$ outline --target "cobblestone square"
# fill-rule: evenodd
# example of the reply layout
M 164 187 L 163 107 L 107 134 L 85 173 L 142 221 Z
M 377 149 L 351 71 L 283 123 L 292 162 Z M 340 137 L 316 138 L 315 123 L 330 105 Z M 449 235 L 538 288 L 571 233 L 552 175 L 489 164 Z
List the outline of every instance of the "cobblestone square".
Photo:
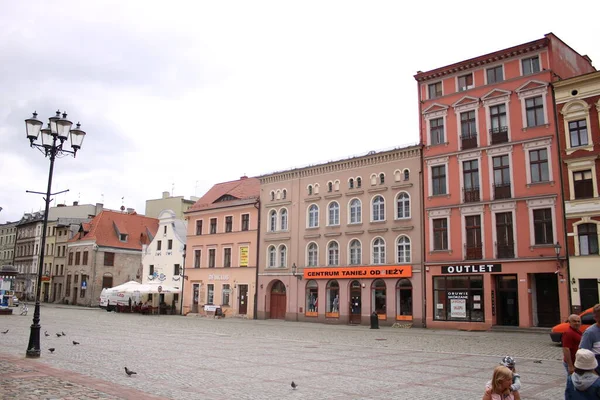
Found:
M 146 398 L 195 399 L 480 399 L 486 382 L 502 356 L 508 354 L 515 357 L 523 386 L 522 399 L 562 399 L 565 380 L 560 347 L 552 344 L 547 334 L 522 332 L 476 332 L 383 328 L 371 331 L 369 327 L 274 321 L 171 316 L 150 316 L 110 313 L 96 309 L 43 306 L 41 314 L 42 332 L 47 331 L 51 336 L 42 336 L 42 357 L 38 360 L 24 359 L 32 316 L 8 316 L 0 318 L 0 330 L 10 329 L 8 333 L 0 336 L 0 399 L 135 399 Z M 137 372 L 136 376 L 128 377 L 124 372 L 124 365 Z M 289 383 L 293 380 L 300 386 L 293 391 Z M 56 337 L 55 332 L 66 332 L 66 337 Z M 49 353 L 50 346 L 56 348 L 54 354 Z M 72 340 L 82 343 L 74 347 Z

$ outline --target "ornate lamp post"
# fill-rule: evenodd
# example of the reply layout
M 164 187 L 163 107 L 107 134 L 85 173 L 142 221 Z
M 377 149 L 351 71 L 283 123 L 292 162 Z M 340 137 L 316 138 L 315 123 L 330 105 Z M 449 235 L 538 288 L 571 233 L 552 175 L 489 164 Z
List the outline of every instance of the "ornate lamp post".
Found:
M 27 138 L 30 142 L 30 147 L 39 149 L 45 157 L 50 158 L 50 163 L 47 190 L 45 193 L 41 192 L 26 191 L 30 193 L 35 193 L 45 195 L 45 209 L 38 269 L 38 275 L 36 291 L 36 299 L 33 320 L 30 330 L 29 342 L 26 352 L 26 358 L 39 358 L 41 353 L 40 344 L 40 301 L 43 264 L 49 208 L 51 200 L 50 196 L 65 192 L 51 193 L 54 162 L 57 156 L 75 155 L 81 146 L 86 133 L 80 129 L 79 122 L 75 129 L 71 129 L 73 123 L 67 119 L 67 114 L 63 112 L 62 117 L 59 110 L 55 116 L 49 118 L 48 127 L 42 129 L 43 123 L 36 118 L 38 113 L 34 112 L 32 118 L 25 119 Z M 63 148 L 70 135 L 72 151 Z M 41 135 L 41 144 L 35 143 Z

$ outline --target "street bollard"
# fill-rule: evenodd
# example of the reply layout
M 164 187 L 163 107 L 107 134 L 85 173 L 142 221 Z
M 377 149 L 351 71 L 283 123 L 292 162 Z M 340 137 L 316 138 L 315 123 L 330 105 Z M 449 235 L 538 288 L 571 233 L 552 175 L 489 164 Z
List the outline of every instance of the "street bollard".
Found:
M 379 329 L 379 327 L 378 316 L 376 312 L 371 313 L 370 322 L 371 324 L 370 329 Z

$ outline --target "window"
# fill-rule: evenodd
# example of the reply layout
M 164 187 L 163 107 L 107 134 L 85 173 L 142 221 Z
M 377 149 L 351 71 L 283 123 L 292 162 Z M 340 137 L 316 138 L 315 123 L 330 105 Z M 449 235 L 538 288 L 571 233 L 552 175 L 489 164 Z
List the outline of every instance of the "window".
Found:
M 471 216 L 465 216 L 465 224 L 466 242 L 465 246 L 466 250 L 466 254 L 465 255 L 467 260 L 483 259 L 482 252 L 481 225 L 481 215 L 473 215 Z
M 460 113 L 461 125 L 461 136 L 462 140 L 471 138 L 476 137 L 477 133 L 476 121 L 475 114 L 475 110 Z
M 584 120 L 570 121 L 568 124 L 569 128 L 570 142 L 570 147 L 588 146 L 588 139 L 587 124 L 586 119 L 582 119 Z
M 328 188 L 328 192 L 332 192 L 333 190 L 333 184 L 332 182 L 328 182 L 327 186 Z
M 126 242 L 128 237 L 128 235 L 126 234 L 120 234 L 119 236 L 119 240 L 123 242 Z
M 352 178 L 350 178 L 348 182 L 349 189 L 354 189 L 354 179 Z
M 102 288 L 110 288 L 114 286 L 113 283 L 113 279 L 112 275 L 108 274 L 105 274 L 102 278 Z M 70 279 L 68 276 L 67 284 L 68 286 Z M 67 289 L 67 293 L 69 291 L 70 287 Z
M 440 144 L 445 143 L 444 128 L 444 120 L 441 116 L 440 118 L 429 119 L 430 129 L 430 145 L 436 145 Z
M 403 173 L 404 175 L 404 180 L 407 181 L 410 179 L 410 171 L 407 169 L 405 169 Z
M 227 268 L 231 267 L 231 248 L 224 248 L 223 251 L 224 251 L 223 256 L 223 267 Z
M 433 278 L 434 294 L 434 320 L 441 320 L 482 322 L 485 320 L 484 315 L 484 308 L 483 301 L 484 297 L 483 290 L 483 275 L 465 276 L 439 276 Z
M 529 153 L 530 163 L 531 181 L 532 183 L 545 182 L 549 182 L 549 175 L 548 158 L 547 149 L 538 149 L 536 150 L 530 150 Z
M 172 238 L 171 240 L 170 238 L 168 241 L 168 246 L 167 250 L 172 250 L 173 242 Z
M 270 200 L 273 201 L 275 200 L 275 193 L 276 192 L 272 191 L 270 193 Z
M 361 201 L 358 199 L 355 199 L 351 200 L 349 209 L 350 213 L 350 224 L 357 223 L 361 223 L 361 213 L 362 215 L 361 206 Z
M 73 283 L 76 284 L 79 282 L 79 275 L 76 275 L 75 273 Z
M 383 197 L 379 195 L 375 196 L 372 202 L 372 221 L 384 221 L 385 219 L 385 201 Z
M 241 230 L 244 231 L 248 231 L 249 229 L 249 223 L 250 215 L 248 214 L 242 214 L 242 218 L 241 219 L 242 223 Z
M 283 231 L 287 231 L 288 229 L 288 214 L 287 209 L 282 209 L 280 212 L 280 229 Z
M 167 226 L 165 225 L 163 230 L 163 234 L 166 235 L 167 233 Z
M 383 184 L 385 183 L 385 174 L 381 173 L 379 176 L 379 180 L 380 182 L 378 183 Z
M 428 99 L 434 99 L 442 96 L 442 82 L 437 82 L 428 85 Z
M 500 155 L 492 158 L 493 163 L 494 185 L 494 199 L 505 199 L 511 197 L 510 176 L 510 172 L 509 159 L 508 155 Z
M 540 65 L 539 58 L 540 57 L 536 56 L 534 57 L 528 58 L 521 60 L 523 76 L 524 75 L 529 75 L 535 73 L 540 72 Z
M 276 266 L 276 250 L 275 246 L 271 245 L 268 249 L 268 263 L 267 267 L 270 268 L 275 268 Z
M 372 308 L 375 313 L 380 316 L 386 317 L 386 283 L 381 279 L 377 279 L 372 283 L 371 290 L 371 300 Z
M 489 106 L 491 130 L 490 128 L 491 138 L 491 144 L 504 143 L 508 141 L 508 129 L 506 109 L 506 104 L 498 104 L 500 105 Z
M 487 84 L 491 84 L 501 82 L 504 80 L 503 73 L 503 69 L 501 65 L 500 65 L 490 68 L 489 67 L 486 71 L 487 79 Z
M 209 253 L 208 268 L 215 268 L 216 254 L 216 249 L 209 249 Z
M 287 197 L 287 190 L 285 189 L 283 189 L 282 194 L 282 199 L 286 199 Z
M 438 166 L 434 166 L 431 168 L 432 174 L 432 193 L 435 197 L 435 195 L 442 195 L 447 194 L 446 187 L 446 165 L 440 165 Z
M 180 264 L 174 264 L 174 268 L 173 271 L 174 276 L 180 276 L 181 272 L 181 268 Z
M 573 172 L 574 189 L 575 199 L 594 198 L 593 181 L 593 176 L 591 170 L 585 170 L 581 171 Z
M 279 267 L 281 268 L 285 268 L 287 265 L 287 247 L 284 245 L 280 245 L 279 248 Z
M 88 265 L 88 251 L 84 251 L 83 253 L 82 262 L 83 265 Z
M 336 266 L 339 265 L 339 245 L 337 242 L 333 241 L 329 243 L 328 248 L 328 265 L 332 266 Z
M 356 186 L 357 188 L 361 188 L 361 185 L 362 181 L 361 177 L 357 177 L 356 180 Z
M 544 209 L 539 209 L 533 210 L 535 245 L 553 244 L 553 230 L 551 208 L 546 208 Z
M 355 239 L 353 239 L 350 243 L 350 265 L 359 265 L 361 262 L 361 256 L 362 258 L 361 249 L 361 244 L 359 240 Z
M 207 304 L 208 304 L 212 305 L 214 300 L 214 284 L 207 284 Z
M 442 218 L 440 219 L 433 219 L 433 233 L 434 237 L 433 244 L 433 250 L 448 250 L 448 222 L 446 218 Z
M 397 263 L 411 263 L 411 248 L 410 239 L 406 236 L 400 236 L 397 240 Z
M 328 209 L 328 225 L 339 225 L 340 223 L 340 217 L 339 219 L 340 209 L 339 205 L 337 202 L 333 202 L 329 204 Z
M 232 216 L 229 216 L 225 217 L 225 232 L 228 233 L 232 232 L 233 221 L 233 217 Z
M 577 225 L 579 244 L 579 255 L 598 255 L 599 253 L 597 226 L 596 224 L 588 223 Z
M 157 241 L 157 246 L 156 250 L 159 251 L 161 251 L 162 245 L 162 241 L 160 240 Z
M 373 258 L 373 264 L 384 264 L 385 262 L 385 241 L 381 238 L 376 238 L 373 242 L 373 252 L 372 250 Z
M 225 306 L 229 306 L 230 304 L 230 291 L 231 293 L 230 285 L 228 284 L 223 284 L 222 289 L 222 301 L 221 305 Z
M 73 265 L 73 252 L 70 252 L 68 258 L 68 265 Z
M 210 234 L 216 234 L 217 232 L 217 218 L 211 218 L 210 221 Z
M 318 227 L 319 223 L 319 210 L 317 205 L 314 204 L 309 207 L 308 214 L 308 227 L 311 228 Z
M 69 274 L 67 274 L 66 288 L 66 292 L 69 293 L 71 288 L 71 275 Z M 105 286 L 103 285 L 103 288 L 107 286 Z M 109 286 L 107 287 L 112 287 L 113 286 Z
M 269 214 L 269 231 L 271 232 L 275 232 L 277 229 L 277 214 L 276 210 L 271 210 Z
M 311 243 L 308 245 L 307 256 L 307 265 L 313 267 L 318 265 L 318 248 L 316 244 L 317 243 Z
M 115 253 L 111 252 L 105 252 L 104 255 L 104 266 L 114 266 Z
M 80 252 L 76 252 L 75 255 L 75 265 L 80 265 L 81 258 L 81 254 Z
M 495 213 L 496 221 L 496 258 L 514 258 L 514 240 L 512 216 L 511 212 Z
M 477 160 L 470 160 L 466 161 L 463 161 L 463 190 L 464 202 L 475 202 L 480 201 L 479 178 L 478 163 L 480 162 Z
M 469 89 L 473 88 L 473 77 L 472 73 L 471 73 L 458 77 L 458 90 L 459 92 L 468 90 Z
M 333 280 L 328 282 L 326 288 L 327 307 L 326 310 L 327 313 L 335 313 L 338 315 L 330 315 L 333 317 L 339 317 L 339 285 L 337 281 Z
M 307 316 L 317 316 L 318 308 L 318 285 L 315 280 L 307 281 L 306 290 L 306 312 Z
M 527 121 L 527 127 L 533 127 L 542 125 L 545 123 L 544 118 L 544 109 L 543 100 L 542 96 L 536 96 L 525 100 L 526 113 Z
M 412 308 L 413 300 L 412 285 L 409 279 L 404 278 L 399 280 L 396 287 L 397 311 L 396 310 L 397 316 L 407 316 L 412 318 Z
M 411 218 L 410 211 L 410 199 L 408 193 L 402 192 L 397 196 L 396 205 L 396 219 Z
M 311 185 L 309 185 L 307 189 L 308 190 L 308 194 L 309 196 L 313 194 L 313 186 Z
M 200 268 L 201 266 L 201 250 L 194 250 L 194 268 Z
M 202 235 L 202 225 L 203 221 L 201 220 L 196 220 L 196 235 Z

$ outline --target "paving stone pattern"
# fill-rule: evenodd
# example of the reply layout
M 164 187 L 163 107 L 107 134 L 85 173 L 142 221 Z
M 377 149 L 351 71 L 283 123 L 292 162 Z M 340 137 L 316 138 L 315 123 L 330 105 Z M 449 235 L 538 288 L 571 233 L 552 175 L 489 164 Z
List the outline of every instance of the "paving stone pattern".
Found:
M 502 356 L 509 354 L 517 358 L 517 371 L 521 374 L 523 387 L 521 394 L 523 399 L 564 399 L 565 376 L 561 361 L 561 349 L 550 341 L 548 334 L 513 332 L 472 332 L 418 329 L 399 329 L 387 327 L 373 331 L 367 327 L 293 322 L 170 316 L 149 316 L 109 313 L 100 310 L 69 307 L 43 306 L 41 314 L 42 333 L 46 329 L 51 336 L 42 338 L 43 355 L 38 361 L 23 358 L 28 339 L 31 318 L 14 315 L 0 317 L 0 330 L 11 329 L 7 335 L 0 335 L 0 398 L 21 399 L 144 399 L 148 398 L 197 399 L 480 399 L 486 382 Z M 124 365 L 139 373 L 129 378 L 124 372 Z M 293 391 L 289 383 L 293 380 L 300 386 Z M 57 338 L 55 332 L 66 332 L 66 337 Z M 47 351 L 48 347 L 56 347 L 54 355 Z M 78 346 L 72 345 L 72 339 L 81 342 Z

